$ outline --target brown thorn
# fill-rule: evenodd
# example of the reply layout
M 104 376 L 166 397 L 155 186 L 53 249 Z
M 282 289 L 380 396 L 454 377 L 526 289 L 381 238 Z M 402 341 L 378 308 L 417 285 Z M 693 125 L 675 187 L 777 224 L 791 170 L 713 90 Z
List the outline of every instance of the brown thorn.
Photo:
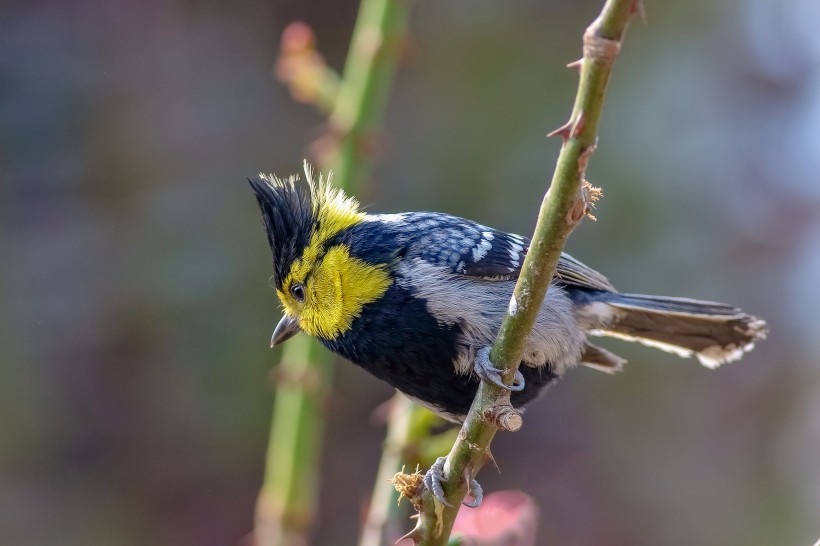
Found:
M 462 474 L 462 478 L 464 479 L 468 486 L 468 494 L 469 492 L 469 486 L 473 475 L 472 474 L 470 466 L 468 464 L 463 470 Z
M 580 110 L 579 114 L 572 126 L 571 135 L 570 133 L 571 138 L 577 138 L 583 130 L 585 126 L 586 120 L 586 115 L 584 110 Z
M 580 70 L 582 68 L 584 60 L 583 58 L 582 58 L 575 61 L 571 62 L 566 65 L 567 68 Z
M 484 462 L 485 464 L 489 463 L 493 465 L 493 466 L 500 475 L 501 471 L 499 466 L 493 455 L 489 449 L 485 452 L 484 457 Z
M 560 136 L 565 141 L 569 139 L 571 134 L 572 128 L 572 121 L 570 120 L 560 127 L 552 131 L 545 136 L 549 137 Z
M 409 539 L 413 540 L 414 544 L 418 544 L 422 537 L 421 531 L 417 525 L 416 527 L 396 541 L 395 544 L 397 544 L 409 538 Z
M 467 494 L 475 500 L 479 498 L 484 494 L 482 493 L 477 494 L 473 489 L 473 485 L 475 474 L 470 466 L 466 466 L 463 471 L 462 476 L 467 486 Z
M 584 129 L 586 121 L 586 114 L 582 109 L 575 119 L 571 119 L 563 125 L 547 134 L 546 137 L 561 136 L 564 141 L 565 141 L 571 138 L 577 138 Z

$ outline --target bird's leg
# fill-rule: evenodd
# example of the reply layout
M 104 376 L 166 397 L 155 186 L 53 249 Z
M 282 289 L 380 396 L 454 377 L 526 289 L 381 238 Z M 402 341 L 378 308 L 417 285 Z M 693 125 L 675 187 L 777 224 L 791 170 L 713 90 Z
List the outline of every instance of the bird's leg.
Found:
M 494 367 L 489 358 L 490 347 L 485 347 L 477 351 L 474 366 L 474 371 L 481 379 L 509 391 L 519 391 L 524 389 L 525 385 L 524 377 L 520 372 L 516 371 L 513 385 L 505 385 L 501 377 L 501 372 Z M 424 477 L 424 485 L 439 502 L 447 507 L 451 507 L 444 494 L 441 482 L 444 478 L 445 457 L 439 457 L 426 473 Z M 465 477 L 468 482 L 468 494 L 473 497 L 473 501 L 462 501 L 463 505 L 474 508 L 480 506 L 483 500 L 483 489 L 470 473 Z M 490 453 L 489 460 L 498 468 Z
M 424 477 L 424 485 L 439 502 L 448 507 L 452 506 L 445 497 L 441 483 L 444 478 L 444 466 L 446 461 L 446 457 L 439 457 L 436 461 L 426 473 Z M 479 483 L 470 475 L 468 482 L 468 494 L 473 497 L 473 501 L 462 501 L 463 505 L 468 507 L 475 508 L 481 505 L 483 498 L 483 490 Z
M 474 366 L 475 373 L 483 380 L 509 391 L 520 391 L 524 389 L 525 385 L 525 381 L 523 376 L 520 371 L 516 371 L 514 381 L 512 385 L 505 385 L 501 377 L 501 372 L 495 368 L 489 358 L 490 351 L 490 347 L 485 347 L 477 351 Z

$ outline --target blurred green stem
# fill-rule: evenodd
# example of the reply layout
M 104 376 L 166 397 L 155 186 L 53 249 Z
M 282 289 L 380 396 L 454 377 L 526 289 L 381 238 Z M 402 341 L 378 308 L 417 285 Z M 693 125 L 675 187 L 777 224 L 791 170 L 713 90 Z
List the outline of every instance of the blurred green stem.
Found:
M 344 188 L 353 183 L 360 189 L 363 180 L 368 178 L 376 146 L 375 140 L 380 127 L 388 95 L 396 70 L 397 60 L 403 45 L 411 0 L 362 0 L 334 110 L 330 117 L 331 131 L 337 140 L 326 161 L 333 169 L 337 180 Z
M 591 191 L 583 186 L 586 164 L 596 145 L 596 134 L 608 81 L 629 18 L 637 7 L 637 0 L 607 0 L 601 14 L 585 31 L 580 81 L 575 103 L 569 123 L 552 133 L 562 137 L 564 141 L 549 189 L 542 203 L 532 241 L 514 290 L 511 304 L 491 351 L 491 360 L 504 374 L 505 381 L 510 384 L 521 360 L 525 345 L 550 282 L 565 242 L 572 230 L 588 211 Z M 496 386 L 482 382 L 458 437 L 446 460 L 442 485 L 449 507 L 440 505 L 427 490 L 422 493 L 422 504 L 416 528 L 409 535 L 418 545 L 439 546 L 448 544 L 453 523 L 467 491 L 467 485 L 487 460 L 491 441 L 498 429 L 517 430 L 521 425 L 521 418 L 509 404 L 509 392 Z
M 284 345 L 282 360 L 276 371 L 277 385 L 263 487 L 258 500 L 255 535 L 258 546 L 303 544 L 314 517 L 319 478 L 318 467 L 324 429 L 323 404 L 330 387 L 332 372 L 331 360 L 321 353 L 321 347 L 307 336 L 297 336 Z
M 257 505 L 255 537 L 257 546 L 290 546 L 307 544 L 309 531 L 316 515 L 319 463 L 324 428 L 323 401 L 330 388 L 332 370 L 330 354 L 305 336 L 298 336 L 287 344 L 277 374 L 282 380 L 278 383 L 267 456 L 265 478 Z M 409 0 L 362 0 L 347 60 L 330 122 L 330 134 L 323 140 L 327 147 L 320 151 L 318 159 L 321 168 L 334 170 L 336 185 L 347 190 L 364 188 L 373 162 L 372 146 L 362 146 L 363 142 L 373 137 L 380 125 L 403 37 L 410 4 Z
M 414 412 L 420 409 L 401 393 L 396 393 L 391 399 L 386 438 L 383 445 L 382 454 L 359 546 L 378 546 L 394 542 L 396 537 L 400 536 L 398 518 L 401 511 L 398 502 L 398 493 L 389 481 L 401 469 L 406 460 L 405 454 L 408 447 L 413 441 L 414 421 Z

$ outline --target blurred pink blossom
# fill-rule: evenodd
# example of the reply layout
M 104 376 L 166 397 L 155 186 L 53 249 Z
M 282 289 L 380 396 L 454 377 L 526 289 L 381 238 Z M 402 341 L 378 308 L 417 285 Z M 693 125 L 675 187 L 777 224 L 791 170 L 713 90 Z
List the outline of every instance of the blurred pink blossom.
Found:
M 539 513 L 538 507 L 532 498 L 520 491 L 508 490 L 493 493 L 485 497 L 481 507 L 474 509 L 462 508 L 457 516 L 452 535 L 460 537 L 464 546 L 534 546 Z

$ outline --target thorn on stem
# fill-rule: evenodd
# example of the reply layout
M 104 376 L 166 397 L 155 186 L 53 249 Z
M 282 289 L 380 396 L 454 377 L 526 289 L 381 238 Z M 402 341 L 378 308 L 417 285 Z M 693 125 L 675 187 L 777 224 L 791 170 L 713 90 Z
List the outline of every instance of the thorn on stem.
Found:
M 582 68 L 584 60 L 585 59 L 581 58 L 579 59 L 574 61 L 567 64 L 566 67 L 572 69 L 576 69 L 580 70 Z
M 562 140 L 565 142 L 571 138 L 577 138 L 583 130 L 586 122 L 586 114 L 582 109 L 575 119 L 571 119 L 563 125 L 547 134 L 547 137 L 561 136 Z
M 471 508 L 478 508 L 482 504 L 484 496 L 483 489 L 479 483 L 475 479 L 473 473 L 469 467 L 465 467 L 463 475 L 463 478 L 467 484 L 467 494 L 473 498 L 473 501 L 462 500 L 462 505 Z
M 556 136 L 561 136 L 563 141 L 569 140 L 572 129 L 572 121 L 568 121 L 563 125 L 556 129 L 550 132 L 546 135 L 548 138 Z
M 492 453 L 488 448 L 484 455 L 484 464 L 491 464 L 496 470 L 500 475 L 501 473 L 500 468 Z
M 580 110 L 579 114 L 572 127 L 571 138 L 577 138 L 583 130 L 586 122 L 586 114 L 584 110 Z
M 407 539 L 411 539 L 414 544 L 418 544 L 422 539 L 422 533 L 418 525 L 409 532 L 397 540 L 395 544 L 398 544 L 403 541 Z

